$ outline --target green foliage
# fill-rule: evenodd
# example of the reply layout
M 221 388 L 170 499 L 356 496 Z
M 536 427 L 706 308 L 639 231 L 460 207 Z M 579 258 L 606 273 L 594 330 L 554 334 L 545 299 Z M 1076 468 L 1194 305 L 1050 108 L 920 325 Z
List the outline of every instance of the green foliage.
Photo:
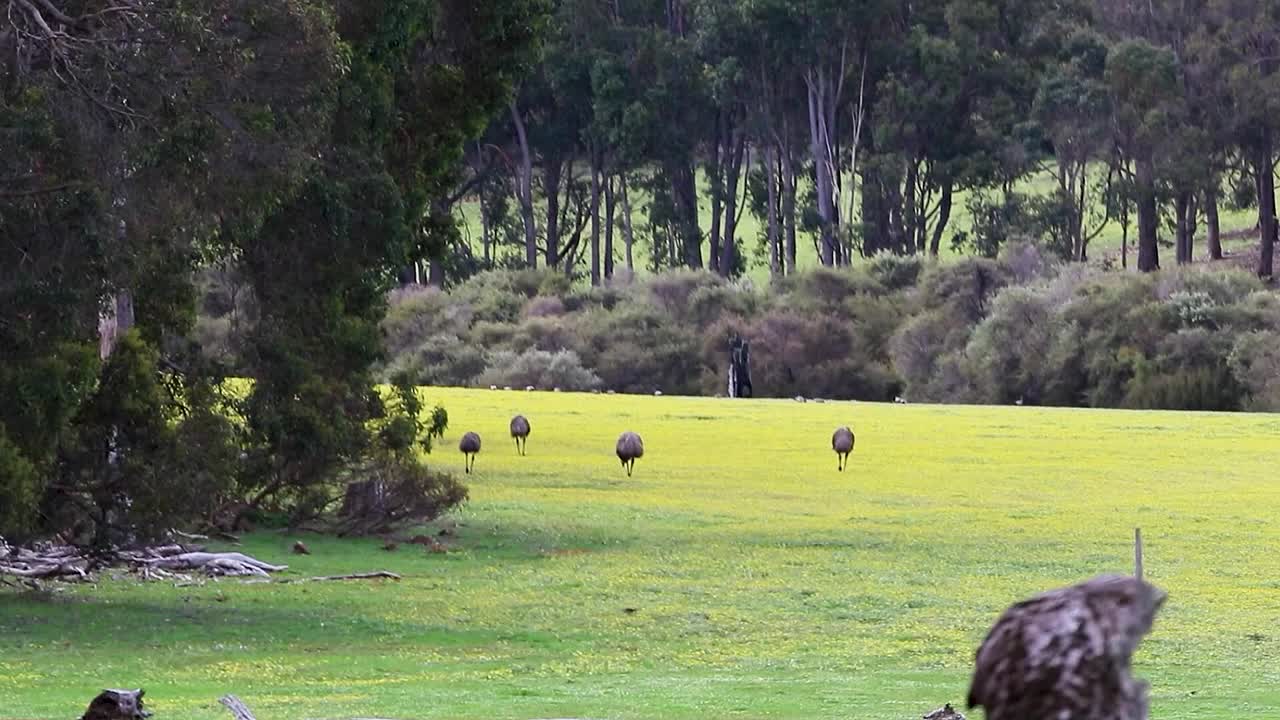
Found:
M 494 385 L 524 389 L 527 385 L 542 390 L 558 388 L 568 391 L 587 391 L 601 388 L 602 381 L 593 371 L 584 368 L 577 354 L 571 350 L 560 350 L 553 352 L 532 348 L 519 353 L 503 350 L 492 353 L 486 368 L 476 381 L 481 385 Z
M 0 506 L 0 536 L 15 541 L 23 541 L 34 527 L 38 502 L 42 488 L 38 470 L 23 454 L 0 427 L 0 497 L 5 500 Z

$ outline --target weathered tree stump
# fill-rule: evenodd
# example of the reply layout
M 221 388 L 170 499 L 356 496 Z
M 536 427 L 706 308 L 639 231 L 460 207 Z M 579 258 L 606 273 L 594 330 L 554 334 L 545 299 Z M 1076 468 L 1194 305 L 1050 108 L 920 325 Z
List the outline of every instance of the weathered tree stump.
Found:
M 137 720 L 149 717 L 153 714 L 143 708 L 144 691 L 140 689 L 133 690 L 113 689 L 105 689 L 92 700 L 81 720 Z
M 749 344 L 746 340 L 735 334 L 730 342 L 730 357 L 728 381 L 728 396 L 732 398 L 751 398 L 753 391 L 749 366 Z

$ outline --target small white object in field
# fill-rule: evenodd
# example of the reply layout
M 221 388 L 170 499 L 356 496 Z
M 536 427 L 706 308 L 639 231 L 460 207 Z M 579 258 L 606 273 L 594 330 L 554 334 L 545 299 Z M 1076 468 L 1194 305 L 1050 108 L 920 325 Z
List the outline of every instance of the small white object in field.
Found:
M 896 396 L 894 400 L 895 404 L 907 404 L 908 402 L 906 399 L 900 396 Z
M 498 386 L 496 385 L 490 385 L 489 389 L 492 391 L 494 391 L 498 390 Z
M 554 387 L 553 390 L 553 392 L 560 392 L 562 391 L 560 387 Z
M 662 396 L 663 394 L 664 393 L 660 390 L 655 390 L 654 395 L 657 396 Z
M 807 402 L 805 397 L 801 395 L 799 395 L 794 398 L 796 402 L 800 402 L 802 403 Z
M 512 389 L 511 386 L 504 386 L 504 391 L 509 391 Z
M 527 391 L 534 391 L 535 387 L 533 385 L 529 385 L 524 389 Z
M 592 392 L 594 394 L 599 394 L 602 392 L 598 389 L 593 389 Z
M 610 390 L 607 390 L 606 394 L 611 395 L 615 395 L 616 391 L 612 389 L 608 389 Z

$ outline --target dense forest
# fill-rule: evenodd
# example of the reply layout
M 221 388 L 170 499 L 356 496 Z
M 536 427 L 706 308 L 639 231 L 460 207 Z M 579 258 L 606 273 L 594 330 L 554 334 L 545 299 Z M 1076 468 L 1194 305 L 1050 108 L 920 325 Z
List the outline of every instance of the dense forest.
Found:
M 949 250 L 992 257 L 1009 237 L 1035 237 L 1061 258 L 1089 260 L 1091 244 L 1106 228 L 1123 234 L 1115 264 L 1147 271 L 1222 255 L 1221 209 L 1249 209 L 1253 221 L 1237 229 L 1254 239 L 1251 261 L 1259 275 L 1271 276 L 1276 235 L 1274 173 L 1280 106 L 1280 6 L 1266 0 L 932 0 L 560 0 L 554 11 L 543 56 L 510 105 L 467 150 L 468 180 L 451 198 L 466 207 L 473 238 L 432 268 L 434 284 L 458 280 L 483 267 L 561 267 L 600 283 L 622 269 L 705 268 L 730 278 L 755 263 L 776 279 L 793 273 L 810 244 L 819 263 L 833 268 L 881 253 L 938 255 Z M 747 213 L 759 232 L 743 234 Z
M 752 339 L 760 394 L 1111 406 L 1271 409 L 1279 312 L 1263 281 L 1274 269 L 1276 131 L 1280 120 L 1280 6 L 1267 0 L 401 0 L 0 0 L 0 445 L 0 532 L 14 540 L 42 534 L 105 545 L 200 522 L 226 527 L 331 516 L 345 489 L 373 480 L 381 496 L 426 517 L 465 498 L 466 488 L 422 461 L 449 423 L 446 409 L 427 407 L 413 383 L 521 383 L 622 391 L 717 392 L 724 344 L 735 333 Z M 1223 257 L 1224 217 L 1241 218 L 1249 272 L 1181 273 L 1170 266 Z M 1145 272 L 1088 275 L 1099 237 L 1120 228 L 1117 264 Z M 767 270 L 768 288 L 730 281 L 752 268 Z M 803 271 L 809 252 L 824 269 Z

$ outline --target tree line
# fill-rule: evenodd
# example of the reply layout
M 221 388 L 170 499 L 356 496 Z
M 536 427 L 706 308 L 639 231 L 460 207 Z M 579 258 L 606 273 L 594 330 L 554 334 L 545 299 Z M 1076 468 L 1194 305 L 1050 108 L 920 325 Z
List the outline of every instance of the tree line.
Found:
M 465 497 L 465 489 L 427 473 L 415 455 L 448 422 L 442 413 L 429 414 L 409 388 L 387 397 L 376 390 L 370 368 L 381 352 L 378 328 L 396 269 L 445 247 L 454 229 L 443 209 L 465 142 L 479 135 L 528 67 L 547 14 L 539 0 L 295 0 L 263 3 L 256 0 L 2 0 L 0 28 L 0 500 L 0 532 L 13 539 L 58 532 L 85 542 L 113 543 L 221 513 L 230 523 L 264 511 L 302 518 L 326 509 L 344 478 L 383 478 L 427 505 L 446 506 Z M 198 272 L 213 265 L 234 271 L 252 291 L 255 313 L 240 359 L 252 385 L 226 382 L 227 368 L 209 362 L 192 340 Z
M 543 53 L 511 104 L 491 122 L 485 137 L 467 148 L 466 181 L 452 199 L 479 203 L 480 248 L 459 244 L 448 260 L 434 265 L 435 281 L 491 266 L 557 267 L 589 276 L 595 285 L 615 274 L 615 256 L 634 270 L 636 242 L 647 242 L 650 267 L 704 268 L 732 277 L 754 256 L 776 279 L 796 272 L 797 246 L 810 242 L 825 267 L 880 253 L 938 255 L 945 241 L 967 252 L 994 257 L 1004 238 L 1037 237 L 1063 258 L 1088 260 L 1091 244 L 1109 223 L 1123 227 L 1123 264 L 1128 267 L 1131 226 L 1139 271 L 1161 268 L 1163 237 L 1173 237 L 1173 263 L 1190 263 L 1201 226 L 1209 258 L 1222 258 L 1219 207 L 1256 208 L 1259 275 L 1271 276 L 1276 230 L 1274 175 L 1280 106 L 1280 7 L 1267 0 L 928 0 L 557 0 Z M 1020 193 L 1018 184 L 1033 176 L 1052 178 L 1049 193 Z M 744 237 L 740 226 L 744 211 L 761 219 L 761 238 Z M 963 196 L 973 227 L 956 227 L 957 204 Z

